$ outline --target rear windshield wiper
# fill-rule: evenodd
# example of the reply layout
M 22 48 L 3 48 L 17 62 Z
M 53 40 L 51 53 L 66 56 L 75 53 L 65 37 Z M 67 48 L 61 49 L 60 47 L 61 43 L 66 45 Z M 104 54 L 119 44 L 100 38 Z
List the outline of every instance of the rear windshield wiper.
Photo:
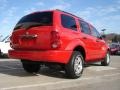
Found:
M 26 23 L 22 25 L 22 28 L 26 29 L 30 29 L 31 27 L 42 26 L 45 24 L 41 23 L 29 22 L 31 23 Z
M 14 30 L 19 29 L 21 28 L 22 24 L 17 24 L 14 29 Z
M 14 30 L 22 28 L 27 29 L 32 28 L 30 27 L 43 26 L 45 24 L 43 23 L 38 23 L 32 22 L 29 22 L 25 23 L 17 24 L 14 29 Z

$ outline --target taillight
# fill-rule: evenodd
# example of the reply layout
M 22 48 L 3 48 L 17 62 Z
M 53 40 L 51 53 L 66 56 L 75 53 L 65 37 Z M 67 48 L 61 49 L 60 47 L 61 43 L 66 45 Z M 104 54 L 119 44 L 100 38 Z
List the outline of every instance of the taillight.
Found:
M 59 48 L 61 46 L 60 37 L 59 33 L 56 31 L 52 31 L 51 34 L 51 47 L 54 49 Z
M 13 48 L 13 46 L 11 42 L 10 43 L 10 47 Z
M 10 47 L 13 48 L 12 41 L 12 37 L 10 37 Z

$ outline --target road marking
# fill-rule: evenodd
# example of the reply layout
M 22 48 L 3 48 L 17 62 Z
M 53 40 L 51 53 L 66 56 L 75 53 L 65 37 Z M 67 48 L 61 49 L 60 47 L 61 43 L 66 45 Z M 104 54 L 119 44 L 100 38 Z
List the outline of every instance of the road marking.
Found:
M 88 70 L 97 71 L 102 71 L 109 70 L 118 69 L 113 67 L 100 66 L 90 66 L 92 67 L 87 67 Z
M 0 72 L 3 71 L 1 72 L 7 71 L 18 70 L 23 70 L 23 68 L 18 68 L 14 69 L 4 69 L 0 70 Z
M 9 62 L 14 61 L 21 61 L 18 59 L 4 59 L 0 58 L 0 62 L 5 61 L 11 61 Z
M 75 82 L 73 83 L 83 80 L 87 80 L 96 79 L 100 79 L 104 77 L 107 77 L 120 75 L 120 73 L 116 73 L 114 74 L 106 75 L 93 77 L 83 78 L 70 80 L 66 80 L 58 82 L 52 82 L 39 84 L 25 85 L 21 86 L 17 86 L 5 88 L 1 88 L 1 90 L 5 90 L 16 89 L 28 88 L 32 87 L 30 88 L 35 87 L 44 86 L 51 85 L 60 84 L 67 83 L 71 83 Z
M 11 67 L 7 66 L 4 66 L 0 65 L 0 67 L 11 69 L 20 69 L 18 68 Z

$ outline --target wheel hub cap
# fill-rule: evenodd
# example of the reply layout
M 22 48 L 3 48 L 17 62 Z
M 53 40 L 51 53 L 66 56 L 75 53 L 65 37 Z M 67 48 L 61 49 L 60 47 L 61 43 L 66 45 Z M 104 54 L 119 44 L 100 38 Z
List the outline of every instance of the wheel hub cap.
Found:
M 77 55 L 79 56 L 76 56 L 74 64 L 74 69 L 76 74 L 80 74 L 82 70 L 83 66 L 82 68 L 82 61 L 81 56 Z

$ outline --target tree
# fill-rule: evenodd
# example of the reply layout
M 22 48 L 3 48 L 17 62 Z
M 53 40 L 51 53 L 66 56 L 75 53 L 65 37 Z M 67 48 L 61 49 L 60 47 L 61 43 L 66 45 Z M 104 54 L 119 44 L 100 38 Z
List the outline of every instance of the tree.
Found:
M 120 43 L 120 35 L 118 35 L 118 40 Z
M 115 35 L 112 40 L 112 42 L 120 42 L 120 35 Z

